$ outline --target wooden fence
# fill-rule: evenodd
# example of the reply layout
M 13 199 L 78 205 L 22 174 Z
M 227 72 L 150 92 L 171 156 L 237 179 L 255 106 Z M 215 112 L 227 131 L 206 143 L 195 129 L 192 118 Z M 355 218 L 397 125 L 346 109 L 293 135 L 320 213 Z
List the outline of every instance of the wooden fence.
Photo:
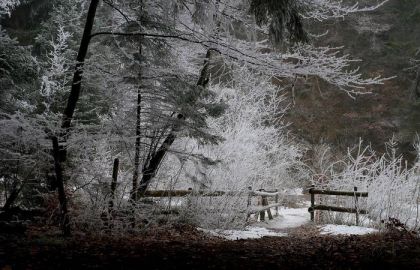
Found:
M 273 217 L 271 212 L 271 208 L 275 208 L 275 214 L 277 217 L 278 213 L 278 206 L 280 206 L 279 199 L 280 192 L 277 189 L 273 191 L 266 191 L 263 189 L 261 189 L 257 191 L 252 191 L 252 187 L 249 187 L 248 196 L 247 209 L 248 207 L 248 219 L 251 214 L 255 213 L 259 213 L 260 222 L 265 220 L 265 212 L 267 212 L 268 217 L 270 220 L 274 218 Z M 255 207 L 251 207 L 252 199 L 253 196 L 261 196 L 261 200 L 259 202 L 260 206 Z M 269 204 L 268 199 L 270 197 L 274 197 L 274 202 L 273 204 Z
M 311 221 L 314 221 L 314 216 L 315 210 L 324 211 L 333 211 L 337 212 L 356 213 L 356 225 L 359 225 L 359 214 L 367 214 L 367 211 L 363 209 L 359 209 L 358 197 L 368 197 L 368 192 L 357 192 L 357 187 L 354 187 L 354 191 L 342 191 L 324 190 L 316 189 L 313 184 L 309 190 L 311 197 L 311 206 L 307 209 L 310 213 L 311 217 Z M 347 196 L 354 197 L 354 208 L 349 208 L 333 206 L 323 205 L 315 205 L 315 194 L 324 195 Z
M 214 191 L 198 190 L 194 190 L 190 188 L 187 190 L 149 190 L 145 192 L 144 197 L 176 197 L 193 196 L 214 197 L 226 195 L 237 196 L 247 196 L 247 215 L 248 219 L 251 214 L 259 213 L 260 220 L 264 221 L 266 212 L 269 219 L 273 219 L 273 217 L 270 209 L 275 208 L 277 216 L 278 212 L 278 207 L 282 204 L 279 201 L 279 195 L 282 193 L 277 190 L 271 191 L 266 191 L 263 189 L 256 190 L 252 190 L 252 187 L 248 187 L 248 191 Z M 259 203 L 257 207 L 252 207 L 252 197 L 260 197 Z M 274 203 L 270 204 L 268 198 L 273 196 L 274 200 Z

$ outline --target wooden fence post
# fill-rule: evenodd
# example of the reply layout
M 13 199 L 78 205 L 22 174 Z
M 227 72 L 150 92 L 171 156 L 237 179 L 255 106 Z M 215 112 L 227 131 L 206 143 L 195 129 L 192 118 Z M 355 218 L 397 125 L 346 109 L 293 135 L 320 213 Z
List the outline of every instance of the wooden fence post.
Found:
M 309 192 L 311 195 L 311 208 L 310 215 L 311 221 L 314 221 L 314 213 L 315 209 L 314 211 L 315 201 L 315 195 L 312 191 L 315 187 L 315 185 L 311 185 L 311 189 L 310 187 Z
M 277 206 L 275 208 L 276 211 L 275 216 L 278 216 L 278 209 L 279 195 L 278 193 L 279 189 L 275 189 L 275 190 L 277 194 L 275 196 L 275 202 Z
M 356 226 L 359 226 L 359 216 L 358 201 L 358 196 L 356 196 L 356 193 L 358 189 L 357 187 L 354 187 L 355 197 L 354 195 L 355 199 L 355 208 L 356 212 L 355 210 L 356 214 Z
M 260 221 L 264 221 L 265 219 L 265 210 L 261 211 L 260 212 Z M 265 203 L 264 196 L 261 196 L 261 204 L 263 207 Z M 264 191 L 264 189 L 259 189 L 260 192 Z
M 250 209 L 250 208 L 252 201 L 252 188 L 250 185 L 248 188 L 247 204 L 247 211 L 251 210 Z M 248 220 L 251 214 L 249 211 L 247 214 L 247 220 Z
M 271 208 L 268 208 L 267 211 L 267 213 L 269 220 L 272 220 L 273 218 L 271 211 Z M 263 204 L 264 206 L 268 206 L 269 205 L 267 196 L 264 196 L 263 199 Z

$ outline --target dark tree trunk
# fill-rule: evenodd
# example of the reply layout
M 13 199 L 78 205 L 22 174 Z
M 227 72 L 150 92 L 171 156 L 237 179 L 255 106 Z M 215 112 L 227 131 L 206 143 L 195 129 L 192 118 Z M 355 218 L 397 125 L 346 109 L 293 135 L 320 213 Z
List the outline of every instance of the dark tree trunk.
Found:
M 155 176 L 162 161 L 167 152 L 177 137 L 176 133 L 181 129 L 179 121 L 185 120 L 185 116 L 181 114 L 177 114 L 177 121 L 171 131 L 167 136 L 157 151 L 153 153 L 148 163 L 143 169 L 143 174 L 138 190 L 138 197 L 143 196 L 146 191 L 148 186 L 151 181 Z M 197 87 L 204 87 L 208 84 L 209 78 L 209 63 L 211 54 L 214 49 L 209 49 L 206 54 L 206 59 L 205 59 L 203 68 L 201 71 L 199 79 L 197 83 Z
M 112 213 L 114 205 L 115 195 L 115 193 L 117 185 L 118 177 L 119 164 L 119 160 L 117 157 L 114 161 L 113 167 L 112 178 L 110 195 L 109 208 L 109 213 Z
M 77 57 L 77 61 L 73 77 L 70 95 L 69 95 L 67 104 L 63 114 L 62 126 L 63 132 L 61 137 L 66 142 L 67 138 L 73 117 L 80 94 L 81 88 L 81 84 L 85 59 L 88 51 L 89 46 L 97 8 L 100 0 L 91 0 L 88 12 L 83 34 Z M 61 161 L 66 159 L 66 151 L 67 150 L 63 149 L 60 156 Z
M 167 137 L 165 139 L 162 144 L 159 148 L 152 156 L 149 162 L 143 170 L 143 174 L 138 191 L 138 196 L 143 196 L 150 182 L 155 176 L 160 165 L 165 155 L 176 138 L 176 133 L 179 129 L 179 125 L 174 127 Z M 177 120 L 183 120 L 184 116 L 178 113 Z
M 417 71 L 416 77 L 413 89 L 414 94 L 415 98 L 416 99 L 420 99 L 420 66 Z
M 54 166 L 56 177 L 58 192 L 58 196 L 60 204 L 61 220 L 60 224 L 63 232 L 64 236 L 70 236 L 71 233 L 70 228 L 70 220 L 68 215 L 67 202 L 66 194 L 65 193 L 63 177 L 61 165 L 59 158 L 59 148 L 57 136 L 52 138 L 53 146 Z

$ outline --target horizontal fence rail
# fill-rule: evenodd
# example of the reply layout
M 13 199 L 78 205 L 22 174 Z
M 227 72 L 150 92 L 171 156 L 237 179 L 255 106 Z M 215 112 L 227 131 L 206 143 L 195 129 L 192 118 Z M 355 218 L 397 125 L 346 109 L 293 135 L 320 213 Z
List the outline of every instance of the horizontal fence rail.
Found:
M 144 197 L 181 197 L 191 195 L 212 196 L 216 197 L 218 196 L 231 195 L 231 196 L 238 195 L 248 195 L 256 197 L 261 196 L 274 197 L 283 194 L 282 192 L 272 191 L 274 192 L 266 191 L 222 191 L 190 190 L 149 190 L 144 193 Z
M 207 197 L 228 196 L 247 196 L 247 219 L 253 214 L 259 213 L 259 217 L 261 221 L 265 221 L 265 215 L 266 211 L 269 219 L 273 219 L 271 211 L 271 208 L 275 208 L 277 216 L 278 212 L 278 207 L 282 204 L 279 201 L 279 196 L 284 194 L 277 189 L 273 191 L 267 191 L 263 189 L 257 190 L 252 190 L 252 187 L 248 187 L 248 190 L 240 191 L 220 191 L 198 190 L 192 190 L 191 188 L 187 190 L 149 190 L 144 193 L 143 197 L 154 197 L 158 198 L 171 197 L 199 196 Z M 252 197 L 262 197 L 259 201 L 259 205 L 254 207 L 251 206 L 251 201 Z M 274 197 L 275 203 L 269 204 L 268 201 L 268 197 Z
M 353 192 L 349 191 L 344 191 L 324 190 L 316 189 L 313 184 L 309 190 L 309 192 L 311 195 L 311 206 L 307 209 L 310 213 L 311 217 L 311 221 L 314 221 L 314 216 L 315 210 L 326 211 L 342 212 L 347 213 L 352 213 L 356 214 L 356 225 L 359 225 L 359 214 L 367 214 L 367 211 L 363 209 L 359 209 L 358 200 L 359 197 L 368 197 L 368 192 L 358 192 L 355 186 Z M 315 195 L 322 195 L 345 196 L 354 197 L 354 208 L 340 207 L 336 206 L 322 205 L 315 205 Z
M 205 191 L 201 190 L 197 191 L 189 190 L 149 190 L 145 192 L 144 197 L 182 197 L 194 194 L 195 195 L 208 196 L 212 196 L 217 197 L 215 196 L 231 195 L 238 194 L 238 193 L 231 191 L 228 192 L 224 191 Z
M 311 194 L 330 195 L 342 196 L 361 197 L 368 197 L 368 192 L 355 192 L 341 191 L 325 190 L 313 189 L 309 189 L 309 193 Z
M 316 210 L 321 210 L 338 212 L 355 213 L 363 214 L 367 214 L 367 211 L 362 209 L 349 208 L 332 206 L 320 205 L 314 205 L 314 206 L 309 208 L 308 211 L 310 212 Z

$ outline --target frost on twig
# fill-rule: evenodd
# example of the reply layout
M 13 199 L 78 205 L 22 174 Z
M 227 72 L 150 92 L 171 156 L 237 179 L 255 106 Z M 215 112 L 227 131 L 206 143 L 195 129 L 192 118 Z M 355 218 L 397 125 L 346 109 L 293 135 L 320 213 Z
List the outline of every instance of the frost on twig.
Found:
M 338 18 L 342 18 L 348 15 L 353 13 L 368 12 L 375 10 L 382 6 L 390 0 L 379 1 L 374 4 L 362 6 L 357 2 L 351 5 L 346 4 L 341 0 L 299 0 L 302 5 L 306 6 L 306 12 L 301 13 L 304 18 L 317 20 L 318 21 L 324 21 L 330 19 Z
M 218 43 L 218 48 L 225 56 L 228 60 L 233 58 L 237 63 L 248 67 L 261 73 L 280 78 L 290 78 L 299 77 L 316 76 L 335 86 L 344 91 L 351 96 L 369 93 L 365 88 L 370 85 L 380 85 L 394 77 L 385 78 L 378 76 L 370 78 L 364 76 L 359 72 L 359 68 L 352 67 L 352 64 L 361 60 L 351 59 L 349 55 L 340 55 L 340 50 L 342 47 L 335 48 L 325 47 L 316 47 L 299 43 L 284 53 L 274 51 L 262 52 L 249 46 L 246 42 L 237 41 L 233 44 Z
M 381 154 L 375 153 L 370 147 L 364 146 L 362 141 L 352 149 L 348 151 L 347 156 L 337 162 L 331 163 L 326 171 L 323 183 L 313 182 L 319 187 L 325 189 L 347 191 L 352 191 L 354 187 L 358 187 L 358 191 L 368 191 L 368 198 L 359 199 L 359 209 L 367 209 L 368 215 L 362 217 L 362 222 L 367 225 L 380 226 L 382 221 L 387 221 L 391 218 L 399 220 L 411 229 L 418 229 L 420 224 L 419 208 L 420 188 L 420 180 L 418 163 L 409 168 L 402 156 L 397 154 L 396 150 L 399 143 L 393 138 L 386 143 L 386 154 Z M 354 223 L 354 215 L 331 213 L 327 213 L 325 222 L 344 223 Z M 354 198 L 330 197 L 324 199 L 323 204 L 338 205 L 346 207 L 354 207 Z M 416 143 L 416 149 L 418 150 L 418 143 Z

